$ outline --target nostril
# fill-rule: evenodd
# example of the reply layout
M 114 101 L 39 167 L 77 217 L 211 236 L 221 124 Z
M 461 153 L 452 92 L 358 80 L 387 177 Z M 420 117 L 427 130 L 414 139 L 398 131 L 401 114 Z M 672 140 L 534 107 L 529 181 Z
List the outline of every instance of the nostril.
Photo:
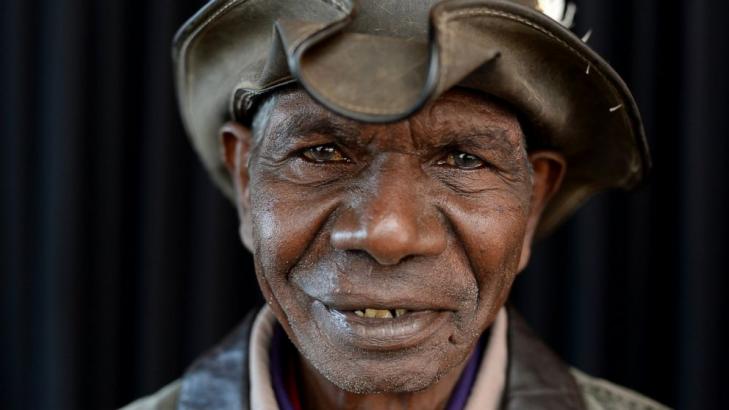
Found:
M 345 251 L 349 258 L 350 257 L 354 259 L 363 260 L 371 260 L 372 256 L 367 252 L 363 250 L 355 249 L 350 249 Z
M 401 257 L 394 255 L 389 255 L 381 253 L 375 253 L 369 252 L 370 256 L 376 260 L 380 265 L 386 266 L 390 266 L 397 265 L 405 256 Z

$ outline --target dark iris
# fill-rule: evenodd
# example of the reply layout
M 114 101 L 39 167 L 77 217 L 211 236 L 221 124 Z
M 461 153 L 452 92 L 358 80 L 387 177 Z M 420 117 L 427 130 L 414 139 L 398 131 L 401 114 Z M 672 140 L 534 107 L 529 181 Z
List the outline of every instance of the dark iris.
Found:
M 309 161 L 318 163 L 337 162 L 349 162 L 349 158 L 345 157 L 334 145 L 321 145 L 305 149 L 302 153 L 303 157 Z
M 450 153 L 442 160 L 437 163 L 440 165 L 445 165 L 461 169 L 465 169 L 467 170 L 480 168 L 485 165 L 484 161 L 477 157 L 473 155 L 463 152 L 458 151 Z

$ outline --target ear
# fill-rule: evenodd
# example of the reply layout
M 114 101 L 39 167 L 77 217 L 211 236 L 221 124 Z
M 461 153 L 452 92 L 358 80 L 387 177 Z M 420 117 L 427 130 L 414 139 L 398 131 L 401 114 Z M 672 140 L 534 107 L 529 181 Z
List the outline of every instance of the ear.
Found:
M 548 151 L 537 151 L 530 153 L 528 157 L 533 169 L 533 181 L 531 201 L 526 230 L 522 248 L 518 271 L 521 272 L 527 265 L 531 255 L 531 251 L 534 235 L 541 219 L 542 212 L 552 197 L 560 188 L 567 166 L 564 156 L 560 153 L 556 151 Z
M 248 166 L 250 158 L 252 143 L 252 134 L 250 128 L 236 122 L 228 122 L 221 127 L 219 134 L 219 145 L 221 149 L 221 156 L 235 186 L 235 200 L 240 222 L 239 233 L 243 243 L 252 253 L 252 225 L 250 197 L 250 178 Z

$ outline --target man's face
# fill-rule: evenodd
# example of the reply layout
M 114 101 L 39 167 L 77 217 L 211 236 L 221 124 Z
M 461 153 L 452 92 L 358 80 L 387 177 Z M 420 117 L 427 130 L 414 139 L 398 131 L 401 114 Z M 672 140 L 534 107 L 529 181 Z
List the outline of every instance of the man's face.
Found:
M 231 167 L 237 183 L 240 214 L 254 255 L 257 277 L 265 297 L 289 336 L 309 363 L 338 387 L 357 393 L 415 391 L 427 387 L 463 361 L 503 305 L 519 268 L 538 216 L 533 199 L 533 179 L 521 129 L 515 115 L 499 103 L 464 91 L 451 91 L 405 121 L 384 125 L 364 124 L 339 117 L 320 106 L 299 89 L 280 94 L 259 137 L 242 145 L 235 155 L 247 157 L 248 166 Z

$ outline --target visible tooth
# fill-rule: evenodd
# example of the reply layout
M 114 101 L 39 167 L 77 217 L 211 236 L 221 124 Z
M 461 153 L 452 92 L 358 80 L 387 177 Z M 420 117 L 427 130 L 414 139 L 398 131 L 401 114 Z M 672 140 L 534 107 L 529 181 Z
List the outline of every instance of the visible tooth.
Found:
M 407 313 L 407 310 L 405 309 L 396 309 L 396 317 L 399 317 Z
M 393 314 L 388 310 L 374 309 L 367 308 L 364 313 L 364 317 L 371 318 L 393 318 Z
M 377 316 L 375 317 L 382 318 L 393 318 L 393 317 L 392 313 L 388 310 L 377 310 Z
M 365 315 L 365 313 L 360 310 L 357 310 L 354 312 L 356 316 L 360 317 L 364 317 Z

